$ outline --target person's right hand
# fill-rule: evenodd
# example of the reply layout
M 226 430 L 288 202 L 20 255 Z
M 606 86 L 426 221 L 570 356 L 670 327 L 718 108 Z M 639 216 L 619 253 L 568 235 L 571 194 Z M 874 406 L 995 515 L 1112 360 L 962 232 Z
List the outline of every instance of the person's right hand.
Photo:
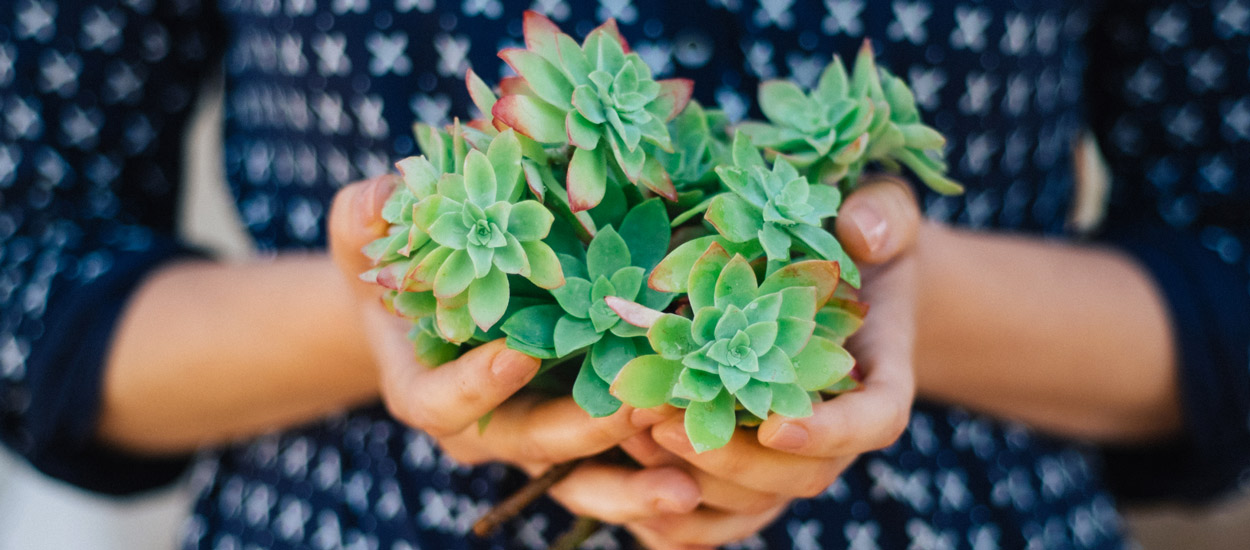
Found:
M 498 461 L 515 465 L 534 475 L 557 463 L 601 453 L 667 417 L 661 413 L 622 406 L 622 410 L 606 418 L 592 419 L 570 398 L 542 399 L 524 394 L 513 396 L 533 378 L 539 367 L 539 360 L 506 348 L 502 339 L 482 345 L 453 361 L 432 369 L 418 362 L 407 336 L 410 322 L 392 315 L 380 305 L 381 287 L 360 281 L 357 275 L 373 267 L 360 248 L 386 233 L 387 223 L 380 217 L 381 207 L 399 180 L 392 175 L 346 186 L 336 195 L 329 219 L 330 254 L 346 278 L 353 283 L 363 323 L 378 365 L 382 399 L 396 420 L 430 434 L 453 459 L 468 464 Z M 609 464 L 586 463 L 551 491 L 558 499 L 568 485 L 591 479 L 611 479 L 615 493 L 633 495 L 632 499 L 609 499 L 590 507 L 573 504 L 570 511 L 617 524 L 659 512 L 675 513 L 692 510 L 699 504 L 699 489 L 692 477 L 675 467 L 660 467 L 627 472 Z M 485 431 L 478 431 L 477 420 L 494 410 Z

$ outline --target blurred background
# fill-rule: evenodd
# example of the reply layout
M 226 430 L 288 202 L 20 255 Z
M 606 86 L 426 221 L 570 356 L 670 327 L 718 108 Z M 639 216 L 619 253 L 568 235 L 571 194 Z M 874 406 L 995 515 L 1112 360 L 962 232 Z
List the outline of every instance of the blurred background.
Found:
M 191 499 L 185 487 L 175 486 L 142 496 L 123 499 L 111 499 L 92 495 L 40 475 L 0 446 L 0 550 L 168 550 L 176 547 L 176 536 Z M 188 136 L 188 178 L 181 231 L 186 239 L 236 261 L 253 252 L 223 180 L 220 137 L 221 104 L 219 91 L 209 91 L 201 101 Z M 1143 550 L 1245 550 L 1250 547 L 1250 491 L 1242 495 L 1214 505 L 1200 508 L 1169 506 L 1127 510 L 1128 529 Z

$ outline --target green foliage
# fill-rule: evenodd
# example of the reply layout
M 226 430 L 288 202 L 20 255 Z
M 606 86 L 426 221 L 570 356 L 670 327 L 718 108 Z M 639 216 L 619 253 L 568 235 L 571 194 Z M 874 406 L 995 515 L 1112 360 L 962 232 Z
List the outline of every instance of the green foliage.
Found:
M 641 356 L 625 365 L 611 389 L 623 401 L 640 408 L 662 403 L 687 404 L 686 432 L 699 452 L 722 447 L 731 437 L 739 406 L 759 420 L 773 412 L 792 417 L 810 416 L 812 396 L 849 374 L 853 361 L 839 343 L 815 334 L 817 311 L 830 301 L 839 278 L 836 263 L 815 260 L 791 264 L 758 282 L 756 271 L 742 255 L 731 256 L 723 247 L 713 241 L 690 269 L 686 286 L 692 318 L 666 313 L 651 324 L 647 336 L 656 355 Z
M 799 417 L 811 414 L 813 401 L 856 388 L 844 342 L 862 325 L 868 307 L 856 299 L 859 273 L 827 226 L 867 162 L 908 167 L 935 190 L 955 193 L 959 187 L 945 178 L 941 136 L 923 124 L 911 93 L 900 79 L 877 67 L 865 48 L 850 75 L 835 57 L 813 91 L 780 80 L 761 84 L 759 102 L 768 122 L 745 121 L 732 128 L 725 114 L 690 101 L 690 80 L 656 80 L 609 20 L 578 43 L 541 15 L 529 11 L 524 20 L 525 47 L 499 53 L 517 73 L 493 88 L 470 70 L 464 80 L 480 118 L 444 128 L 415 125 L 420 155 L 397 162 L 400 183 L 381 211 L 390 230 L 362 250 L 376 265 L 361 278 L 385 287 L 384 306 L 413 324 L 408 335 L 419 363 L 434 368 L 485 342 L 505 337 L 508 347 L 544 360 L 529 390 L 569 396 L 593 417 L 611 415 L 624 403 L 640 408 L 668 404 L 685 409 L 685 429 L 699 452 L 723 447 L 738 426 L 756 426 L 770 414 Z
M 692 92 L 692 82 L 685 79 L 655 80 L 644 61 L 629 49 L 613 20 L 593 30 L 580 45 L 540 14 L 528 12 L 523 29 L 527 49 L 506 49 L 499 54 L 517 73 L 525 84 L 491 102 L 479 84 L 471 82 L 480 109 L 487 106 L 494 119 L 541 143 L 574 147 L 567 171 L 568 202 L 573 212 L 586 211 L 600 204 L 609 185 L 610 168 L 618 169 L 625 179 L 675 201 L 676 192 L 666 170 L 641 146 L 644 142 L 663 151 L 672 151 L 672 142 L 666 123 L 683 110 Z

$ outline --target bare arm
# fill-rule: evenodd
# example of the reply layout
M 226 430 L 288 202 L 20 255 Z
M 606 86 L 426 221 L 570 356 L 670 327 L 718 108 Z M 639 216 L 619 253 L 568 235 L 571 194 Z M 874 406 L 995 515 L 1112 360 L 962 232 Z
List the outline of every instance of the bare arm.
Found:
M 105 375 L 99 433 L 106 442 L 134 452 L 149 454 L 177 453 L 313 419 L 329 412 L 377 398 L 378 377 L 358 321 L 357 310 L 350 289 L 328 256 L 308 254 L 226 266 L 203 261 L 173 265 L 152 275 L 132 298 L 116 332 Z
M 920 277 L 918 312 L 917 381 L 920 395 L 1021 421 L 1061 435 L 1107 442 L 1135 442 L 1156 439 L 1175 433 L 1181 425 L 1173 335 L 1163 302 L 1153 283 L 1133 261 L 1111 250 L 1043 241 L 1037 238 L 980 234 L 927 224 L 920 230 L 916 248 Z

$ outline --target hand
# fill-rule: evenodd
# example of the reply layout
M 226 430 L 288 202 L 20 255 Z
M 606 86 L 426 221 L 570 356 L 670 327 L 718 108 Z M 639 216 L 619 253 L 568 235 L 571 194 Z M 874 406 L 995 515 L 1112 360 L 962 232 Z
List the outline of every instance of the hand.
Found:
M 624 523 L 647 546 L 656 550 L 690 550 L 715 546 L 748 537 L 770 524 L 794 498 L 810 498 L 823 493 L 862 452 L 880 449 L 894 442 L 906 427 L 915 390 L 912 363 L 914 335 L 914 260 L 909 253 L 919 230 L 920 213 L 907 185 L 893 180 L 868 181 L 847 200 L 837 223 L 837 236 L 864 271 L 862 298 L 872 306 L 863 328 L 846 343 L 864 376 L 861 389 L 815 405 L 812 417 L 794 420 L 773 414 L 754 432 L 741 429 L 724 448 L 700 454 L 693 452 L 680 416 L 670 418 L 625 442 L 622 446 L 645 467 L 679 467 L 689 472 L 700 484 L 702 506 L 690 512 L 652 515 Z M 634 497 L 625 493 L 606 493 L 607 479 L 566 488 L 565 500 L 584 510 L 593 510 L 603 494 L 615 494 L 617 501 Z
M 358 275 L 372 267 L 360 248 L 386 233 L 388 224 L 379 216 L 383 205 L 398 181 L 393 175 L 347 186 L 336 195 L 329 221 L 330 249 L 336 265 L 353 284 L 364 326 L 378 365 L 382 399 L 395 419 L 432 435 L 452 458 L 467 465 L 499 460 L 522 468 L 533 476 L 553 464 L 606 451 L 665 417 L 649 411 L 638 411 L 626 406 L 612 416 L 593 420 L 569 398 L 541 400 L 531 395 L 513 396 L 533 378 L 539 367 L 539 360 L 506 348 L 502 339 L 482 345 L 435 369 L 419 364 L 406 335 L 411 323 L 387 312 L 380 304 L 381 287 L 359 281 Z M 624 517 L 635 514 L 687 510 L 697 505 L 697 487 L 688 475 L 675 468 L 659 468 L 613 477 L 617 490 L 645 496 L 644 509 L 611 509 L 596 517 Z M 590 463 L 573 472 L 569 479 L 597 479 L 613 468 Z M 494 410 L 485 432 L 478 431 L 477 420 Z

